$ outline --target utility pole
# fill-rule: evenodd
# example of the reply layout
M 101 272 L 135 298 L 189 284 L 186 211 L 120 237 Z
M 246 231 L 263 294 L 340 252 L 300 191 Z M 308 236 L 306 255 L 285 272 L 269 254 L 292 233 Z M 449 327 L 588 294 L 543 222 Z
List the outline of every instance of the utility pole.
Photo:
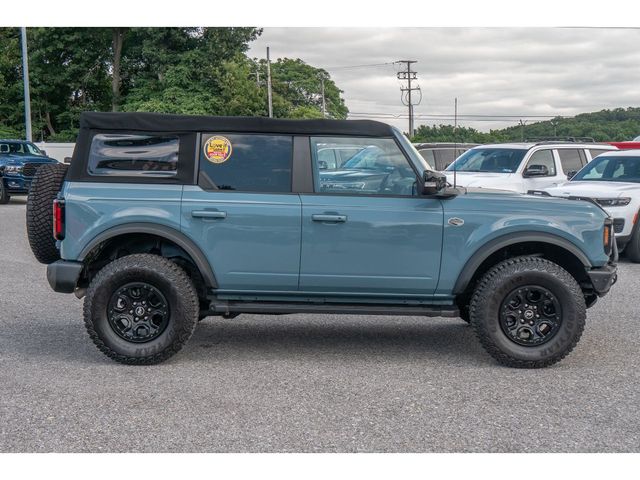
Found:
M 24 90 L 25 114 L 25 119 L 26 141 L 32 141 L 31 111 L 30 102 L 29 76 L 28 63 L 27 39 L 26 32 L 26 27 L 21 27 L 21 36 L 22 58 Z
M 520 118 L 519 123 L 521 127 L 521 139 L 523 143 L 525 139 L 525 126 L 527 122 L 525 119 L 524 121 L 521 119 Z
M 458 101 L 457 97 L 455 97 L 454 102 L 454 148 L 457 148 L 457 136 L 458 116 Z M 456 156 L 454 150 L 454 157 Z
M 406 64 L 406 70 L 402 70 L 397 73 L 397 78 L 400 80 L 407 80 L 407 87 L 401 87 L 402 97 L 402 103 L 408 106 L 409 120 L 409 137 L 413 136 L 414 132 L 414 114 L 413 109 L 414 105 L 412 95 L 412 91 L 420 91 L 420 87 L 412 87 L 412 80 L 417 80 L 417 72 L 411 70 L 411 64 L 416 63 L 418 61 L 410 60 L 402 60 L 395 63 Z M 419 104 L 422 98 L 416 103 Z M 406 104 L 405 101 L 405 93 L 406 95 Z
M 320 77 L 321 82 L 321 86 L 322 106 L 322 114 L 323 118 L 326 118 L 326 107 L 325 96 L 325 92 L 324 75 Z
M 267 78 L 268 100 L 268 109 L 269 117 L 271 118 L 273 117 L 272 96 L 272 81 L 271 77 L 270 58 L 270 50 L 267 46 Z

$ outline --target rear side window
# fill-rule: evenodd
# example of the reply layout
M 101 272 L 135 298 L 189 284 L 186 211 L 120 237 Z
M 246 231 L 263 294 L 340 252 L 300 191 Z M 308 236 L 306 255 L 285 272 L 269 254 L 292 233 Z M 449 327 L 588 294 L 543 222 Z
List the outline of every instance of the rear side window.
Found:
M 437 170 L 443 170 L 449 166 L 456 158 L 455 149 L 451 148 L 452 149 L 439 149 L 434 152 L 436 162 L 435 163 Z
M 202 135 L 200 154 L 199 184 L 202 188 L 211 189 L 256 192 L 286 193 L 292 191 L 292 172 L 293 140 L 291 136 L 278 135 L 206 133 Z
M 581 169 L 585 162 L 583 162 L 581 153 L 579 149 L 557 149 L 559 155 L 563 171 L 565 174 L 571 171 L 577 171 Z
M 435 169 L 436 167 L 436 162 L 433 150 L 427 149 L 421 149 L 423 150 L 419 150 L 419 152 L 424 159 L 426 160 L 430 167 Z
M 592 159 L 596 158 L 597 156 L 608 152 L 612 150 L 596 149 L 589 149 L 590 154 Z
M 88 171 L 90 175 L 101 176 L 113 176 L 128 177 L 140 175 L 150 177 L 175 177 L 177 173 L 177 168 L 179 152 L 179 137 L 170 135 L 121 134 L 96 134 L 92 140 L 88 165 Z

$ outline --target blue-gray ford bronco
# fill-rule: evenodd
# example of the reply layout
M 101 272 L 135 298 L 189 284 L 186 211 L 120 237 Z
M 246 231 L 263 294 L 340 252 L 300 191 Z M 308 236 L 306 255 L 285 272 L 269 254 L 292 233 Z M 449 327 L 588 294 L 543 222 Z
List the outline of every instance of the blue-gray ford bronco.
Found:
M 128 364 L 157 364 L 178 352 L 191 336 L 199 320 L 210 315 L 232 319 L 241 313 L 264 314 L 314 313 L 459 317 L 471 324 L 486 351 L 504 365 L 525 368 L 546 367 L 564 358 L 575 346 L 584 330 L 586 311 L 615 284 L 617 255 L 610 217 L 597 205 L 586 201 L 541 197 L 484 189 L 455 189 L 442 174 L 432 170 L 399 129 L 374 121 L 308 120 L 167 115 L 143 113 L 86 113 L 81 116 L 79 136 L 70 166 L 59 164 L 41 167 L 33 182 L 27 205 L 27 231 L 35 258 L 48 265 L 47 276 L 52 289 L 84 298 L 84 323 L 93 342 L 110 358 Z M 330 170 L 318 161 L 319 150 L 346 144 L 356 158 Z

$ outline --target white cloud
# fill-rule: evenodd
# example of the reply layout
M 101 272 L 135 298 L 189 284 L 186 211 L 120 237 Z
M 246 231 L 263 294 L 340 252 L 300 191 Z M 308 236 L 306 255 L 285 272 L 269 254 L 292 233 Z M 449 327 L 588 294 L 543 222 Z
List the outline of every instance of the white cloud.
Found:
M 326 68 L 343 92 L 351 113 L 388 113 L 403 115 L 407 110 L 400 102 L 399 82 L 396 78 L 397 66 L 387 65 L 367 68 L 341 69 L 330 67 L 385 63 L 405 59 L 418 60 L 414 66 L 423 95 L 422 103 L 414 108 L 416 115 L 452 115 L 454 98 L 459 97 L 459 114 L 488 115 L 568 115 L 617 107 L 640 106 L 640 29 L 555 28 L 265 28 L 263 34 L 251 47 L 250 56 L 264 57 L 266 44 L 270 46 L 272 58 L 286 57 L 299 58 L 315 66 Z M 492 122 L 463 120 L 461 124 L 485 130 L 516 124 L 515 118 L 511 121 Z M 407 130 L 407 119 L 385 120 Z M 416 124 L 452 123 L 446 120 L 417 120 Z

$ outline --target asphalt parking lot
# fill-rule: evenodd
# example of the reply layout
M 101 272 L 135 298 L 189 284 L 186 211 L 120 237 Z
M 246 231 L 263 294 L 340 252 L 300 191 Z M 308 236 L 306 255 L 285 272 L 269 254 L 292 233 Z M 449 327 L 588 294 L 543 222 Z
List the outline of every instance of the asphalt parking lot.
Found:
M 523 452 L 640 451 L 640 307 L 637 301 L 640 288 L 640 266 L 624 262 L 620 266 L 620 280 L 611 293 L 590 310 L 587 327 L 577 349 L 559 365 L 543 370 L 516 370 L 498 366 L 480 347 L 469 327 L 460 320 L 407 317 L 354 317 L 332 315 L 242 316 L 232 320 L 205 319 L 183 351 L 164 364 L 148 367 L 125 366 L 112 362 L 94 347 L 83 327 L 81 317 L 82 302 L 71 295 L 55 294 L 47 285 L 44 266 L 37 263 L 30 252 L 24 226 L 25 200 L 17 199 L 0 207 L 0 452 L 99 452 L 103 451 L 168 452 L 180 451 L 211 452 L 245 451 L 258 452 L 344 452 L 365 451 L 388 452 L 478 451 Z

